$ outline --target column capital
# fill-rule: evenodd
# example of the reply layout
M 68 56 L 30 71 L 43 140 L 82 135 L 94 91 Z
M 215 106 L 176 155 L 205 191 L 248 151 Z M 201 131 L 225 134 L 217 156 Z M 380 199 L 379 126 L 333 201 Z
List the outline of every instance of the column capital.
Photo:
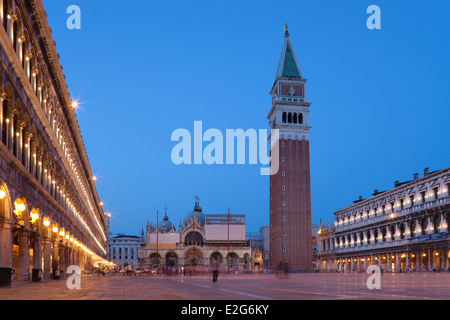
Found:
M 9 12 L 8 10 L 8 13 L 7 18 L 13 22 L 17 21 L 18 19 L 18 17 L 16 13 L 10 10 Z
M 23 43 L 26 41 L 26 36 L 24 32 L 20 32 L 19 34 L 18 32 L 18 42 Z
M 6 91 L 0 90 L 0 102 L 2 102 L 6 100 L 7 99 L 7 95 Z
M 3 216 L 0 216 L 0 228 L 5 229 L 12 229 L 12 227 L 15 223 L 15 221 L 11 219 L 9 219 Z
M 25 58 L 26 60 L 30 60 L 33 56 L 33 54 L 32 50 L 28 49 L 30 50 L 26 50 L 25 53 Z
M 23 136 L 25 140 L 28 140 L 32 138 L 33 136 L 30 130 L 28 130 L 30 129 L 26 130 L 23 132 Z

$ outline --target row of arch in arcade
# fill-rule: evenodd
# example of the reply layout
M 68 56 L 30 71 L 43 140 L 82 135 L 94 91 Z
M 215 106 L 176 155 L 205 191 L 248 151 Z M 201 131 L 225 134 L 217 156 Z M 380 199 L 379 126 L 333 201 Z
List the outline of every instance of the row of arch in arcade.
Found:
M 250 256 L 247 252 L 241 259 L 235 252 L 226 253 L 226 254 L 217 251 L 205 258 L 203 253 L 196 248 L 187 250 L 185 254 L 180 258 L 174 251 L 170 251 L 162 255 L 159 253 L 152 253 L 150 256 L 150 266 L 155 267 L 161 266 L 168 267 L 195 266 L 210 266 L 213 260 L 217 258 L 222 268 L 227 267 L 248 269 L 250 266 Z
M 335 258 L 326 259 L 322 259 L 319 267 L 321 272 L 333 272 L 337 271 L 341 272 L 358 271 L 365 272 L 370 265 L 376 265 L 385 271 L 396 272 L 440 271 L 448 270 L 450 267 L 450 248 L 439 248 L 437 249 L 419 249 L 414 251 L 367 255 L 365 256 L 355 256 Z
M 68 211 L 76 216 L 83 223 L 82 219 L 77 214 L 83 209 L 79 197 L 75 196 L 78 192 L 69 181 L 72 179 L 65 173 L 68 168 L 72 172 L 84 195 L 94 219 L 98 220 L 94 211 L 97 206 L 87 191 L 90 184 L 93 184 L 95 177 L 85 177 L 83 167 L 77 149 L 77 140 L 70 131 L 72 126 L 67 119 L 65 108 L 75 108 L 79 105 L 75 102 L 66 107 L 67 102 L 61 101 L 53 84 L 56 80 L 52 80 L 45 58 L 45 53 L 41 52 L 35 31 L 26 27 L 26 16 L 12 0 L 0 0 L 0 19 L 10 39 L 12 46 L 22 66 L 24 74 L 28 83 L 21 82 L 24 90 L 17 90 L 18 85 L 10 75 L 8 71 L 0 69 L 0 140 L 49 193 L 57 201 Z M 34 108 L 37 113 L 42 112 L 46 119 L 37 119 L 36 114 L 29 111 Z M 68 164 L 66 168 L 58 155 L 59 148 Z M 49 127 L 55 136 L 49 139 L 44 127 Z M 31 92 L 34 96 L 24 96 L 23 92 Z M 107 237 L 102 234 L 104 242 Z M 102 221 L 96 221 L 99 226 Z
M 6 185 L 0 182 L 0 247 L 10 249 L 0 251 L 0 286 L 7 286 L 16 281 L 39 281 L 46 279 L 54 278 L 57 271 L 64 270 L 71 265 L 78 265 L 84 268 L 88 262 L 87 257 L 92 253 L 77 237 L 74 231 L 70 228 L 64 227 L 64 222 L 43 211 L 39 208 L 30 204 L 24 196 L 20 195 L 12 197 Z

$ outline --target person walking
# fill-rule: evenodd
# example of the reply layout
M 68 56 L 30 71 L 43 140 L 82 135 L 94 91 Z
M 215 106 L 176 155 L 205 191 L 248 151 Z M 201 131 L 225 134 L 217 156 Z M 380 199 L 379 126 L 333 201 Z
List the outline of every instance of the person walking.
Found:
M 212 265 L 213 279 L 213 283 L 216 283 L 218 279 L 219 269 L 219 262 L 217 258 L 217 257 L 213 259 Z

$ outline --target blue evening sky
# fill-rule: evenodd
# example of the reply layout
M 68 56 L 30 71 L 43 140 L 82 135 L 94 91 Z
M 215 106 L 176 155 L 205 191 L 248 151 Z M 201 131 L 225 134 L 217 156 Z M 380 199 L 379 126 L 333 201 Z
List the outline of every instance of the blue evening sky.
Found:
M 82 103 L 77 115 L 93 173 L 99 177 L 97 185 L 99 195 L 105 203 L 104 211 L 112 211 L 111 228 L 112 233 L 138 234 L 148 220 L 156 221 L 156 207 L 160 206 L 160 219 L 167 204 L 169 218 L 176 226 L 193 207 L 196 194 L 205 213 L 242 213 L 247 215 L 247 231 L 256 231 L 264 222 L 269 223 L 269 178 L 258 175 L 261 165 L 176 166 L 171 162 L 172 132 L 180 127 L 193 131 L 194 120 L 202 120 L 204 129 L 268 129 L 267 115 L 271 106 L 269 92 L 272 87 L 284 37 L 283 25 L 288 23 L 292 42 L 304 75 L 308 80 L 306 94 L 311 102 L 311 174 L 313 222 L 333 220 L 333 212 L 349 205 L 360 196 L 370 197 L 374 189 L 385 190 L 393 188 L 395 180 L 407 181 L 427 167 L 432 171 L 450 166 L 450 89 L 450 0 L 421 1 L 354 0 L 304 1 L 125 1 L 43 0 L 71 95 Z M 381 8 L 382 30 L 370 30 L 366 27 L 367 7 L 373 3 Z M 81 7 L 81 30 L 70 30 L 66 27 L 67 9 L 71 4 Z

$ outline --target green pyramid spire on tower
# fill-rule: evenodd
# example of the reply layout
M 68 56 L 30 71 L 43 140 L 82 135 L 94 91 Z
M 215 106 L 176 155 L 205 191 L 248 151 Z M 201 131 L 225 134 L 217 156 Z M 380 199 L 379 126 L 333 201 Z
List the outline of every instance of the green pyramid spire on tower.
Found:
M 285 25 L 285 37 L 282 51 L 277 71 L 276 77 L 302 78 L 302 74 L 297 60 L 289 37 L 289 33 Z

